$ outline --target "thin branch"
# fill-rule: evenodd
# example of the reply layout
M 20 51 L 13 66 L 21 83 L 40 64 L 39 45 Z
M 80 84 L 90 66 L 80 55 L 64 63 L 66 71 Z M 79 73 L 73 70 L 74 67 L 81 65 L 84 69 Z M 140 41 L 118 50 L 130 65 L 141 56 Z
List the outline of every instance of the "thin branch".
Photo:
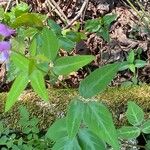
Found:
M 85 0 L 82 5 L 81 8 L 78 13 L 72 20 L 65 28 L 65 29 L 70 27 L 76 20 L 80 18 L 83 12 L 88 4 L 89 0 Z
M 66 16 L 58 5 L 54 0 L 48 0 L 44 3 L 48 4 L 48 7 L 51 7 L 56 13 L 65 24 L 67 23 L 68 25 L 69 21 L 68 18 Z
M 16 5 L 20 4 L 19 3 L 19 2 L 20 1 L 16 0 Z
M 5 14 L 7 12 L 12 0 L 9 0 L 5 9 Z
M 62 10 L 59 6 L 55 1 L 56 0 L 50 0 L 57 9 L 62 15 L 66 20 L 67 21 L 69 22 L 68 19 Z

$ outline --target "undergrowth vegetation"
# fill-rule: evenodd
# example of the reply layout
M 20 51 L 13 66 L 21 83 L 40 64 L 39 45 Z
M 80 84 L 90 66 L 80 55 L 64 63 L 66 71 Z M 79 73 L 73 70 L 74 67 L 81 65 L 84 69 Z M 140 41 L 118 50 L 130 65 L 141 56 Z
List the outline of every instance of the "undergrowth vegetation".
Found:
M 130 126 L 124 126 L 118 129 L 115 125 L 113 121 L 112 115 L 109 110 L 105 105 L 94 98 L 100 92 L 104 91 L 119 71 L 129 69 L 133 75 L 132 81 L 125 84 L 127 85 L 138 84 L 137 73 L 138 68 L 144 67 L 147 63 L 146 61 L 139 59 L 141 58 L 136 59 L 136 55 L 132 49 L 127 56 L 126 60 L 105 65 L 92 71 L 80 82 L 78 90 L 79 92 L 79 96 L 73 98 L 70 103 L 67 110 L 67 114 L 64 118 L 57 120 L 46 132 L 38 130 L 38 124 L 39 120 L 36 118 L 31 118 L 25 107 L 20 107 L 20 117 L 19 124 L 22 131 L 16 131 L 12 129 L 8 129 L 6 124 L 1 121 L 0 128 L 0 145 L 1 149 L 12 149 L 16 150 L 23 149 L 23 150 L 30 149 L 75 150 L 105 150 L 111 148 L 115 150 L 121 150 L 121 144 L 120 139 L 135 139 L 141 135 L 150 134 L 150 120 L 144 120 L 144 113 L 142 109 L 132 101 L 128 101 L 128 106 L 126 114 Z M 15 104 L 19 97 L 26 88 L 32 88 L 42 100 L 47 101 L 49 100 L 48 92 L 45 85 L 45 77 L 50 79 L 49 81 L 51 85 L 62 76 L 65 77 L 71 73 L 77 71 L 81 68 L 86 66 L 95 60 L 94 55 L 71 55 L 71 53 L 76 44 L 81 41 L 87 39 L 87 33 L 95 33 L 107 42 L 111 41 L 109 34 L 109 29 L 111 25 L 117 18 L 117 14 L 111 14 L 95 19 L 86 21 L 83 31 L 79 33 L 80 24 L 75 24 L 72 28 L 64 29 L 52 20 L 43 15 L 37 13 L 29 12 L 29 7 L 26 3 L 21 3 L 12 8 L 10 12 L 5 12 L 1 7 L 0 28 L 0 33 L 1 37 L 0 48 L 1 56 L 0 61 L 6 63 L 7 75 L 7 82 L 14 81 L 8 94 L 5 106 L 5 112 L 8 112 Z M 63 50 L 70 55 L 65 56 L 61 56 L 59 51 Z M 145 149 L 150 149 L 150 143 L 147 139 Z
M 18 150 L 23 149 L 21 150 L 32 149 L 52 149 L 56 150 L 61 149 L 66 149 L 70 150 L 71 149 L 92 149 L 99 150 L 97 149 L 105 150 L 110 148 L 109 145 L 105 142 L 106 136 L 112 137 L 112 128 L 114 126 L 112 120 L 111 115 L 108 109 L 104 105 L 100 104 L 95 101 L 87 103 L 85 103 L 78 99 L 73 100 L 68 108 L 68 112 L 66 117 L 59 119 L 45 131 L 40 131 L 38 125 L 40 120 L 35 117 L 31 118 L 29 113 L 25 106 L 21 106 L 17 109 L 19 109 L 20 118 L 18 121 L 18 126 L 19 126 L 18 130 L 14 129 L 7 128 L 5 122 L 0 121 L 0 146 L 2 150 L 9 149 Z M 129 140 L 137 138 L 141 135 L 145 136 L 146 142 L 145 149 L 149 149 L 150 140 L 148 137 L 146 140 L 146 135 L 150 134 L 150 120 L 144 119 L 144 113 L 142 109 L 135 103 L 129 100 L 126 113 L 126 117 L 130 125 L 121 127 L 115 130 L 116 134 L 113 133 L 118 139 L 118 142 L 121 143 L 121 140 Z M 75 121 L 76 127 L 73 127 L 66 123 L 73 121 Z M 117 145 L 116 141 L 113 139 L 110 141 L 114 142 L 114 146 Z M 137 146 L 142 148 L 142 146 L 134 144 L 130 146 Z M 77 115 L 75 120 L 73 120 L 73 116 L 75 117 L 73 113 Z M 85 110 L 80 111 L 81 107 Z M 85 114 L 81 115 L 82 111 Z M 111 127 L 111 129 L 108 128 Z

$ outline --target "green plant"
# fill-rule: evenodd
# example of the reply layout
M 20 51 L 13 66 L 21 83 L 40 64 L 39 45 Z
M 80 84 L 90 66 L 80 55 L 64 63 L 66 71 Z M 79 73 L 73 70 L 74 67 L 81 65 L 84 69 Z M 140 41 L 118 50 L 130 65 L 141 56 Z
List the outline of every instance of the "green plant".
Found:
M 65 149 L 70 149 L 70 150 L 75 148 L 80 150 L 81 149 L 85 150 L 88 149 L 95 149 L 95 150 L 99 149 L 106 150 L 108 145 L 104 142 L 107 142 L 113 144 L 114 149 L 117 149 L 117 140 L 116 138 L 129 140 L 138 138 L 141 134 L 150 134 L 150 120 L 145 120 L 144 117 L 144 113 L 143 111 L 138 105 L 131 101 L 128 102 L 128 105 L 126 115 L 128 122 L 133 126 L 122 126 L 121 128 L 117 129 L 117 135 L 116 135 L 114 127 L 112 120 L 111 115 L 106 107 L 102 104 L 98 104 L 94 98 L 91 102 L 85 102 L 83 99 L 79 98 L 75 98 L 71 103 L 68 108 L 68 112 L 66 117 L 62 119 L 57 120 L 48 130 L 46 137 L 56 142 L 54 145 L 55 146 L 51 149 L 60 149 L 58 148 L 62 147 Z M 149 145 L 149 141 L 146 141 L 146 143 L 145 147 L 147 150 L 150 148 Z M 139 147 L 143 147 L 145 146 L 135 145 L 131 145 L 134 146 Z
M 38 127 L 38 123 L 39 121 L 36 117 L 30 118 L 30 115 L 26 107 L 22 106 L 19 108 L 20 116 L 20 120 L 18 121 L 18 125 L 17 125 L 20 130 L 12 130 L 7 127 L 6 126 L 4 122 L 0 122 L 0 148 L 3 150 L 9 149 L 16 150 L 20 150 L 20 149 L 24 150 L 29 149 L 29 150 L 38 149 L 49 149 L 52 145 L 52 143 L 46 140 L 43 133 L 43 135 L 41 135 L 39 130 Z
M 118 132 L 118 134 L 119 138 L 124 139 L 134 139 L 138 137 L 139 137 L 140 134 L 143 134 L 144 137 L 144 134 L 150 134 L 150 121 L 149 119 L 147 120 L 144 119 L 144 112 L 138 105 L 131 101 L 129 101 L 128 104 L 128 108 L 126 114 L 126 118 L 127 116 L 128 122 L 133 126 L 124 126 L 117 130 Z M 146 141 L 146 147 L 144 147 L 148 150 L 150 147 L 149 145 L 149 141 L 146 140 L 146 138 L 144 138 Z
M 68 110 L 68 116 L 67 129 L 69 136 L 64 138 L 61 144 L 62 147 L 62 143 L 66 147 L 65 143 L 71 145 L 71 146 L 78 142 L 74 139 L 76 135 L 82 120 L 85 118 L 85 125 L 89 126 L 89 129 L 100 138 L 101 138 L 106 142 L 113 146 L 116 150 L 120 148 L 118 143 L 116 131 L 113 123 L 111 115 L 107 108 L 102 104 L 95 102 L 90 102 L 95 100 L 91 98 L 96 94 L 105 89 L 108 83 L 110 82 L 117 72 L 119 68 L 120 64 L 116 63 L 117 64 L 112 64 L 102 67 L 98 69 L 93 72 L 82 81 L 79 88 L 79 92 L 81 97 L 75 99 L 78 99 L 72 102 L 68 107 L 72 107 Z M 47 92 L 44 86 L 44 80 L 41 72 L 42 68 L 34 70 L 34 72 L 32 73 L 26 71 L 30 70 L 29 62 L 30 60 L 15 52 L 11 57 L 13 57 L 13 62 L 21 68 L 18 69 L 23 69 L 21 74 L 17 77 L 9 93 L 8 98 L 6 104 L 6 110 L 8 110 L 14 103 L 22 90 L 24 89 L 28 82 L 28 73 L 30 78 L 33 89 L 42 97 L 47 98 Z M 94 58 L 91 56 L 70 56 L 66 57 L 59 58 L 54 61 L 54 67 L 52 67 L 54 74 L 61 74 L 65 75 L 79 68 L 84 64 L 85 64 Z M 49 56 L 53 59 L 54 54 L 53 56 L 50 52 Z M 22 63 L 19 62 L 21 57 Z M 46 29 L 46 33 L 48 33 L 48 29 Z M 93 129 L 93 125 L 97 127 Z M 31 67 L 34 69 L 37 67 Z
M 15 80 L 8 95 L 5 108 L 5 111 L 7 111 L 14 105 L 22 91 L 27 87 L 28 83 L 30 83 L 35 92 L 44 100 L 48 101 L 48 94 L 45 85 L 44 76 L 46 75 L 58 77 L 60 75 L 66 76 L 72 72 L 77 70 L 82 67 L 94 60 L 94 57 L 89 55 L 75 56 L 69 56 L 61 57 L 58 55 L 61 44 L 60 43 L 60 37 L 72 39 L 70 40 L 74 41 L 78 41 L 77 36 L 74 36 L 74 32 L 70 31 L 66 31 L 60 32 L 61 31 L 60 27 L 53 22 L 49 20 L 49 25 L 51 28 L 44 27 L 42 22 L 36 14 L 26 12 L 20 15 L 12 21 L 11 26 L 17 28 L 18 36 L 20 35 L 24 41 L 24 38 L 28 35 L 22 35 L 20 34 L 25 32 L 26 26 L 36 29 L 30 37 L 29 48 L 28 52 L 25 56 L 24 51 L 18 51 L 15 49 L 12 50 L 10 57 L 10 62 L 12 62 L 18 70 L 18 72 Z M 84 148 L 84 140 L 83 136 L 84 134 L 94 141 L 90 144 L 93 145 L 96 139 L 102 143 L 101 148 L 105 148 L 105 142 L 112 146 L 115 150 L 119 150 L 119 145 L 117 137 L 116 130 L 113 123 L 111 114 L 105 105 L 97 103 L 93 97 L 94 96 L 106 88 L 116 74 L 119 68 L 120 63 L 113 63 L 115 64 L 110 64 L 97 69 L 88 76 L 83 80 L 81 82 L 79 89 L 79 93 L 80 97 L 75 98 L 70 104 L 68 110 L 66 121 L 67 136 L 56 142 L 53 149 L 59 149 L 61 145 L 66 149 L 80 149 L 76 136 L 82 121 L 83 125 L 87 126 L 89 129 L 80 130 L 80 138 Z M 29 134 L 28 139 L 33 138 L 38 131 L 38 129 L 30 126 L 31 122 L 27 117 L 21 119 L 21 125 L 23 125 L 23 131 L 25 134 Z M 108 26 L 113 20 L 112 18 L 105 16 L 103 21 Z M 82 34 L 76 33 L 75 35 L 80 35 Z M 98 137 L 98 139 L 94 137 Z
M 54 145 L 53 149 L 60 149 L 60 147 L 64 147 L 62 148 L 67 150 L 75 149 L 100 149 L 105 150 L 106 148 L 106 143 L 107 143 L 112 146 L 115 150 L 119 150 L 119 144 L 116 131 L 111 114 L 105 105 L 101 103 L 96 102 L 97 100 L 93 98 L 91 98 L 101 91 L 105 89 L 109 82 L 110 82 L 117 72 L 119 68 L 120 64 L 116 63 L 117 64 L 110 64 L 98 69 L 93 72 L 83 80 L 82 80 L 80 84 L 79 91 L 80 96 L 73 99 L 71 103 L 70 103 L 68 107 L 67 116 L 64 118 L 57 121 L 50 127 L 46 135 L 46 137 L 55 141 L 56 142 Z M 57 129 L 57 134 L 56 132 L 54 133 Z M 97 143 L 101 143 L 100 145 Z
M 115 139 L 112 139 L 114 133 L 118 135 L 115 136 L 120 139 L 123 143 L 123 140 L 129 140 L 138 138 L 142 133 L 143 136 L 150 135 L 150 120 L 144 119 L 144 113 L 142 109 L 134 102 L 130 101 L 128 103 L 126 114 L 127 119 L 130 125 L 120 127 L 115 133 L 114 126 L 112 122 L 112 118 L 110 113 L 105 105 L 100 103 L 97 103 L 95 99 L 88 102 L 84 99 L 80 97 L 75 97 L 72 101 L 68 107 L 68 112 L 66 117 L 59 119 L 52 125 L 48 129 L 46 133 L 38 130 L 38 124 L 39 120 L 35 117 L 31 118 L 29 113 L 25 106 L 20 106 L 19 110 L 20 116 L 17 127 L 20 129 L 18 130 L 13 130 L 6 127 L 4 122 L 0 122 L 0 149 L 11 149 L 15 150 L 24 149 L 22 150 L 29 149 L 42 150 L 47 149 L 51 149 L 53 150 L 62 148 L 67 150 L 78 149 L 86 150 L 87 149 L 95 149 L 95 150 L 99 149 L 104 150 L 108 149 L 108 144 L 106 144 L 106 140 L 108 140 L 108 143 L 114 142 L 115 146 Z M 144 148 L 147 150 L 150 148 L 149 143 L 149 138 L 144 137 L 146 145 L 132 145 L 132 146 Z M 108 139 L 106 138 L 108 135 Z
M 99 36 L 101 36 L 104 40 L 108 42 L 110 41 L 109 30 L 111 23 L 116 20 L 117 16 L 114 14 L 110 15 L 106 15 L 103 17 L 98 18 L 90 20 L 87 20 L 85 24 L 85 30 L 89 32 L 95 33 Z
M 69 52 L 73 49 L 74 43 L 79 41 L 85 37 L 75 29 L 71 30 L 62 30 L 56 23 L 51 20 L 48 20 L 49 27 L 45 27 L 42 19 L 36 13 L 30 13 L 26 10 L 18 13 L 20 14 L 13 13 L 13 20 L 9 19 L 5 22 L 9 22 L 10 26 L 15 28 L 18 34 L 15 38 L 15 42 L 17 43 L 17 38 L 24 42 L 27 38 L 28 46 L 26 52 L 20 49 L 18 50 L 13 47 L 10 57 L 10 62 L 18 69 L 17 74 L 7 98 L 5 109 L 5 112 L 9 110 L 16 102 L 19 96 L 29 83 L 30 83 L 35 92 L 44 100 L 48 101 L 49 97 L 46 89 L 44 76 L 46 76 L 58 78 L 60 74 L 64 76 L 71 74 L 69 73 L 76 71 L 94 60 L 94 57 L 90 55 L 74 56 L 69 56 L 61 57 L 59 54 L 59 49 L 61 48 L 65 49 Z M 67 150 L 94 149 L 99 149 L 103 150 L 107 149 L 107 145 L 109 145 L 115 150 L 119 150 L 120 146 L 118 138 L 118 131 L 115 127 L 112 116 L 107 107 L 102 103 L 98 103 L 94 96 L 106 89 L 107 86 L 115 76 L 120 68 L 126 65 L 134 74 L 136 66 L 141 65 L 141 61 L 135 60 L 133 52 L 131 52 L 128 57 L 127 61 L 122 63 L 115 63 L 106 65 L 99 68 L 90 73 L 87 77 L 80 82 L 79 89 L 79 96 L 74 98 L 69 105 L 68 108 L 66 117 L 55 122 L 48 130 L 46 136 L 46 141 L 53 140 L 55 143 L 52 149 L 55 150 L 63 149 Z M 21 118 L 19 122 L 22 127 L 22 131 L 26 136 L 26 146 L 24 149 L 32 149 L 32 146 L 37 147 L 41 145 L 42 143 L 38 136 L 39 131 L 37 127 L 38 120 L 35 118 L 30 119 L 27 110 L 23 108 L 21 110 Z M 108 15 L 101 18 L 87 21 L 85 25 L 86 30 L 90 32 L 95 32 L 101 35 L 108 43 L 110 39 L 109 32 L 110 24 L 116 19 L 116 15 Z M 134 131 L 138 132 L 137 126 L 144 120 L 142 119 L 135 120 L 128 113 L 132 110 L 130 104 L 127 112 L 128 119 L 135 126 Z M 147 128 L 146 124 L 142 131 L 145 133 Z M 25 141 L 20 140 L 19 143 L 25 143 Z M 25 31 L 27 26 L 29 28 L 28 32 Z M 143 114 L 141 110 L 141 114 L 139 116 Z M 135 135 L 139 135 L 139 133 Z
M 58 54 L 60 48 L 63 48 L 67 44 L 62 42 L 62 38 L 66 38 L 66 42 L 70 41 L 74 44 L 72 46 L 69 42 L 69 49 L 66 50 L 71 50 L 76 42 L 82 39 L 79 32 L 68 31 L 62 34 L 61 28 L 52 20 L 48 20 L 48 23 L 51 29 L 48 28 L 43 25 L 43 21 L 41 16 L 37 14 L 33 13 L 28 13 L 28 9 L 24 9 L 27 7 L 24 3 L 23 6 L 18 6 L 10 11 L 8 14 L 9 17 L 7 19 L 7 13 L 3 16 L 5 16 L 3 20 L 7 22 L 11 27 L 16 28 L 17 35 L 11 40 L 12 48 L 9 60 L 8 67 L 8 76 L 12 81 L 15 77 L 15 80 L 8 95 L 5 111 L 8 111 L 12 107 L 23 90 L 25 89 L 29 82 L 33 88 L 43 100 L 48 100 L 48 94 L 46 90 L 44 78 L 47 75 L 53 78 L 57 79 L 59 75 L 67 75 L 72 72 L 75 71 L 94 60 L 94 57 L 89 55 L 87 56 L 68 56 L 60 58 Z M 28 47 L 28 51 L 26 53 L 26 46 Z M 11 16 L 14 19 L 10 20 Z
M 62 49 L 68 52 L 71 52 L 75 46 L 76 43 L 82 41 L 80 40 L 84 40 L 87 39 L 87 38 L 84 32 L 78 32 L 78 31 L 80 27 L 80 25 L 78 24 L 75 26 L 71 28 L 73 29 L 63 29 L 57 24 L 52 20 L 50 19 L 48 19 L 48 26 L 54 31 L 57 36 L 59 41 L 60 49 Z
M 128 69 L 133 73 L 133 77 L 132 77 L 131 81 L 128 81 L 123 84 L 125 87 L 125 85 L 127 86 L 135 84 L 138 84 L 138 78 L 137 80 L 138 74 L 138 68 L 141 68 L 147 65 L 147 62 L 140 59 L 141 58 L 137 59 L 136 59 L 134 50 L 131 50 L 128 55 L 127 58 L 127 60 L 123 62 L 119 70 L 120 71 L 122 71 Z

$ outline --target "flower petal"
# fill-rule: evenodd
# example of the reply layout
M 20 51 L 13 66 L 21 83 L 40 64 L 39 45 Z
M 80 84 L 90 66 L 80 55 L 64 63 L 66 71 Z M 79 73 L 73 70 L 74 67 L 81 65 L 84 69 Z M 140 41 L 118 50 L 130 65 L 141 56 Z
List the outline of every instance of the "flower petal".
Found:
M 6 52 L 2 52 L 0 55 L 0 62 L 4 62 L 8 60 L 9 58 L 9 52 L 8 51 Z
M 11 46 L 10 42 L 6 41 L 1 41 L 0 44 L 0 62 L 4 62 L 4 61 L 8 60 L 10 52 Z
M 0 52 L 10 51 L 9 50 L 11 49 L 11 45 L 10 42 L 6 41 L 1 41 L 0 44 Z
M 9 37 L 14 34 L 15 34 L 15 30 L 12 29 L 5 25 L 1 23 L 0 24 L 0 35 L 4 36 L 5 37 Z

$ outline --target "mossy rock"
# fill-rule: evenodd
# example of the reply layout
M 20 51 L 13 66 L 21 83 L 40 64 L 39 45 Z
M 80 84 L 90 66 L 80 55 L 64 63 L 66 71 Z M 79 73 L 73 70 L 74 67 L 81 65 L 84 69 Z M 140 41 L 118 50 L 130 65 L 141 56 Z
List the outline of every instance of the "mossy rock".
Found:
M 65 115 L 67 106 L 70 101 L 73 97 L 77 96 L 78 94 L 77 90 L 71 89 L 48 89 L 49 95 L 49 102 L 42 101 L 35 93 L 30 90 L 29 91 L 25 91 L 20 97 L 18 101 L 10 111 L 6 113 L 4 113 L 4 105 L 6 100 L 7 94 L 8 93 L 1 93 L 0 96 L 0 120 L 2 120 L 8 127 L 13 128 L 18 128 L 17 121 L 18 123 L 19 116 L 18 109 L 20 105 L 24 105 L 29 111 L 31 115 L 32 116 L 30 117 L 35 116 L 40 119 L 40 121 L 39 125 L 40 129 L 45 129 L 50 125 L 58 118 L 62 117 Z M 136 102 L 138 105 L 142 107 L 146 114 L 146 117 L 149 117 L 150 103 L 150 86 L 146 85 L 142 85 L 144 86 L 136 86 L 128 88 L 109 88 L 104 92 L 95 97 L 98 101 L 102 102 L 107 105 L 110 110 L 113 114 L 114 120 L 116 125 L 119 126 L 126 123 L 126 121 L 123 117 L 127 107 L 127 101 L 131 100 Z

